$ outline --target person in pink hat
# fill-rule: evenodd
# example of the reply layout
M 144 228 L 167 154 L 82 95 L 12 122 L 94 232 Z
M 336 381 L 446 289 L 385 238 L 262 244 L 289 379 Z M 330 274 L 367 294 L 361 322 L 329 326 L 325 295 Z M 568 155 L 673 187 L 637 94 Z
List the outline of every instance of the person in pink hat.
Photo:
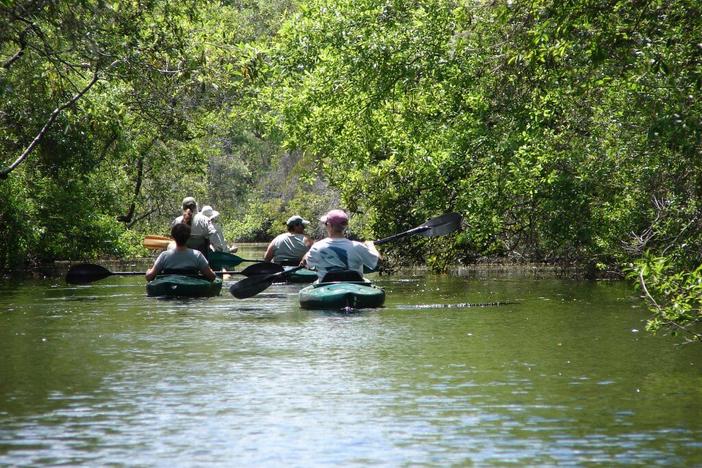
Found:
M 336 209 L 330 211 L 319 220 L 325 225 L 327 237 L 313 244 L 309 251 L 303 258 L 301 264 L 317 271 L 318 278 L 321 280 L 328 271 L 350 270 L 358 272 L 362 277 L 364 266 L 375 269 L 381 257 L 372 241 L 360 242 L 350 240 L 344 237 L 344 233 L 348 225 L 348 215 L 342 210 Z

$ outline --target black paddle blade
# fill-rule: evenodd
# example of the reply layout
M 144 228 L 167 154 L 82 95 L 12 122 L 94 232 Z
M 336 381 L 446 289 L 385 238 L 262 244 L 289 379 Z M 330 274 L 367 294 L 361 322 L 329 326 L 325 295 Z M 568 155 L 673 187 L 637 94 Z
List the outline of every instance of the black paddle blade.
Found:
M 257 260 L 245 259 L 231 253 L 225 252 L 215 251 L 217 252 L 210 252 L 208 256 L 208 260 L 213 269 L 218 270 L 222 268 L 232 268 L 238 265 L 243 262 L 261 262 L 261 260 Z
M 449 213 L 444 215 L 434 218 L 426 222 L 422 227 L 427 227 L 430 228 L 420 233 L 422 236 L 429 237 L 434 237 L 446 235 L 460 229 L 462 218 L 458 213 Z
M 214 252 L 210 252 L 208 258 L 210 265 L 215 269 L 228 268 L 232 268 L 242 263 L 243 259 L 235 255 L 225 252 L 221 252 L 218 251 Z
M 100 280 L 110 276 L 114 273 L 99 265 L 85 263 L 73 266 L 68 270 L 66 277 L 66 282 L 72 284 L 85 284 Z
M 461 216 L 457 213 L 449 213 L 438 217 L 430 219 L 423 224 L 407 231 L 401 232 L 385 238 L 374 241 L 375 244 L 378 245 L 404 238 L 413 235 L 420 234 L 427 237 L 434 237 L 448 234 L 460 228 L 461 220 Z
M 240 273 L 241 274 L 248 277 L 252 276 L 261 275 L 266 275 L 271 274 L 280 273 L 284 271 L 284 266 L 275 263 L 263 262 L 259 262 L 251 265 L 242 270 Z
M 276 277 L 276 275 L 265 275 L 263 276 L 253 276 L 239 281 L 233 284 L 230 288 L 230 293 L 238 299 L 243 299 L 251 297 L 268 288 L 272 284 Z
M 303 266 L 299 266 L 289 270 L 267 275 L 262 275 L 249 277 L 235 283 L 230 288 L 230 293 L 238 299 L 243 299 L 251 297 L 268 288 L 275 281 L 303 268 Z

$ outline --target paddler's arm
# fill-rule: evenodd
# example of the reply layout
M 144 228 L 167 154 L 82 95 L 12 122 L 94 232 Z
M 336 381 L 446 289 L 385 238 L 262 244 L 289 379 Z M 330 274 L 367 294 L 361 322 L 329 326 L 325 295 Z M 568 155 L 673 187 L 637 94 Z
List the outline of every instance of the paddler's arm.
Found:
M 374 242 L 369 240 L 364 242 L 364 245 L 367 246 L 368 250 L 378 258 L 379 262 L 382 258 L 380 254 L 374 244 Z
M 202 275 L 210 281 L 214 281 L 216 279 L 216 275 L 212 269 L 208 266 L 206 267 L 201 269 L 200 271 Z
M 299 266 L 301 266 L 307 268 L 307 260 L 309 256 L 310 253 L 309 250 L 308 251 L 302 258 L 299 264 Z
M 149 281 L 153 280 L 157 275 L 157 273 L 155 267 L 150 267 L 152 268 L 148 269 L 145 275 L 146 280 Z
M 162 252 L 157 258 L 151 268 L 148 269 L 145 275 L 146 280 L 149 281 L 153 280 L 157 276 L 158 272 L 162 269 L 161 266 L 162 259 L 164 256 L 165 252 Z
M 274 241 L 271 241 L 268 246 L 264 256 L 264 261 L 268 262 L 272 262 L 274 255 Z

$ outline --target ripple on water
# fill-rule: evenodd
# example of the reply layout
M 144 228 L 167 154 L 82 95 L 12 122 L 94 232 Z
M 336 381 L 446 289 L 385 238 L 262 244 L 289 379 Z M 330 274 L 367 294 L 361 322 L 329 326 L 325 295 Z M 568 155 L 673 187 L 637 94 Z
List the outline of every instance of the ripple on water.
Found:
M 0 464 L 5 465 L 183 465 L 290 465 L 461 465 L 700 464 L 699 372 L 689 362 L 699 362 L 699 351 L 674 349 L 666 339 L 629 340 L 632 323 L 646 318 L 621 300 L 623 289 L 605 285 L 576 287 L 573 282 L 527 282 L 424 277 L 382 278 L 377 281 L 388 289 L 388 307 L 351 314 L 300 310 L 296 296 L 299 285 L 275 285 L 256 297 L 238 301 L 225 292 L 219 297 L 196 300 L 161 300 L 145 297 L 143 281 L 113 278 L 94 288 L 33 288 L 0 299 L 23 313 L 0 313 L 0 377 L 0 422 Z M 480 307 L 463 314 L 451 305 L 492 302 L 521 297 L 521 304 L 502 308 Z

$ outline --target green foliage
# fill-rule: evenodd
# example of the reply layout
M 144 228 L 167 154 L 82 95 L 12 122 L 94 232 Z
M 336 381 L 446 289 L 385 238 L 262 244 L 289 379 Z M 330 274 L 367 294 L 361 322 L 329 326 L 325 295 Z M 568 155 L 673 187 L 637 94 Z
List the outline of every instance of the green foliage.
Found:
M 143 247 L 144 235 L 136 230 L 125 229 L 120 234 L 113 246 L 115 251 L 121 252 L 121 256 L 128 258 L 136 258 L 145 257 L 153 255 L 153 251 L 147 249 Z
M 225 225 L 224 228 L 226 238 L 232 238 L 241 241 L 264 241 L 270 238 L 269 232 L 274 224 L 274 219 L 273 214 L 279 210 L 281 205 L 279 201 L 273 200 L 265 202 L 253 197 L 246 206 L 245 214 L 241 218 L 236 218 Z
M 103 2 L 90 0 L 78 2 L 42 2 L 20 1 L 0 4 L 0 155 L 1 169 L 12 164 L 36 137 L 39 143 L 1 185 L 12 205 L 3 209 L 0 232 L 14 241 L 0 248 L 3 267 L 33 261 L 141 253 L 140 247 L 125 244 L 139 239 L 145 233 L 162 232 L 179 210 L 181 197 L 194 194 L 202 204 L 215 204 L 222 212 L 246 199 L 249 188 L 255 186 L 256 173 L 267 169 L 272 145 L 234 116 L 247 117 L 245 85 L 251 83 L 257 56 L 245 42 L 271 35 L 289 1 L 234 3 L 230 5 L 195 1 Z M 87 92 L 72 105 L 60 109 L 81 91 Z M 58 112 L 52 124 L 42 131 L 52 112 Z
M 702 265 L 691 271 L 681 271 L 674 267 L 669 259 L 646 254 L 632 266 L 630 276 L 636 279 L 643 294 L 650 306 L 653 316 L 647 323 L 647 330 L 654 332 L 665 330 L 673 335 L 681 335 L 689 342 L 702 342 L 702 331 L 700 327 L 702 323 Z
M 30 257 L 32 248 L 38 241 L 42 233 L 41 227 L 33 223 L 35 206 L 26 196 L 27 189 L 22 180 L 14 179 L 0 185 L 0 198 L 3 202 L 0 206 L 0 225 L 9 227 L 13 230 L 12 235 L 5 235 L 0 245 L 0 263 L 9 269 L 19 267 L 18 263 L 23 259 Z
M 469 229 L 428 260 L 440 268 L 444 256 L 470 261 L 482 255 L 539 261 L 583 264 L 592 272 L 614 269 L 639 257 L 645 247 L 655 248 L 683 272 L 700 264 L 702 172 L 702 69 L 700 63 L 702 28 L 701 5 L 691 0 L 628 2 L 555 2 L 551 0 L 482 3 L 430 0 L 414 2 L 369 0 L 353 1 L 309 0 L 284 24 L 270 51 L 266 80 L 275 93 L 267 94 L 271 118 L 288 146 L 314 156 L 315 165 L 340 192 L 342 205 L 368 219 L 371 231 L 382 235 L 448 210 L 464 212 Z M 434 244 L 404 248 L 403 253 L 422 260 Z
M 406 261 L 425 261 L 438 271 L 454 261 L 469 262 L 486 255 L 517 260 L 581 264 L 594 274 L 636 261 L 648 251 L 667 266 L 643 277 L 657 296 L 666 295 L 665 284 L 685 289 L 702 261 L 702 45 L 702 5 L 694 0 L 624 2 L 557 2 L 553 1 L 467 2 L 455 0 L 288 0 L 233 2 L 102 2 L 90 0 L 78 2 L 0 2 L 0 162 L 7 167 L 40 135 L 40 143 L 0 187 L 0 193 L 11 203 L 0 211 L 0 232 L 12 241 L 0 249 L 3 266 L 38 260 L 138 253 L 138 233 L 163 233 L 187 194 L 222 211 L 226 236 L 233 240 L 266 240 L 284 229 L 283 221 L 294 212 L 313 220 L 333 206 L 351 210 L 353 235 L 374 239 L 406 229 L 442 212 L 460 211 L 469 229 L 455 237 L 433 240 L 415 239 L 386 251 Z M 660 303 L 691 303 L 682 293 Z M 60 110 L 47 132 L 39 133 L 56 108 Z M 88 92 L 71 106 L 61 108 L 82 90 Z
M 336 194 L 333 190 L 327 189 L 323 191 L 317 186 L 322 182 L 317 180 L 312 184 L 297 181 L 294 170 L 282 172 L 289 176 L 288 180 L 274 187 L 268 184 L 269 194 L 259 193 L 253 194 L 224 227 L 225 237 L 242 241 L 267 241 L 281 233 L 286 231 L 286 220 L 295 213 L 312 222 L 307 230 L 308 235 L 318 238 L 324 237 L 324 231 L 316 221 L 320 216 L 329 210 L 338 206 Z M 361 216 L 356 216 L 350 228 L 354 234 L 362 234 L 363 228 Z M 276 178 L 271 173 L 267 179 L 270 184 Z
M 699 116 L 699 69 L 694 66 L 701 21 L 680 21 L 700 7 L 693 2 L 651 3 L 641 8 L 618 2 L 616 19 L 608 6 L 535 2 L 486 5 L 439 1 L 387 2 L 368 0 L 361 2 L 308 1 L 283 28 L 271 56 L 270 81 L 277 91 L 271 104 L 288 145 L 316 155 L 316 164 L 339 191 L 347 208 L 392 221 L 375 227 L 384 234 L 450 208 L 465 212 L 472 230 L 454 250 L 470 259 L 475 253 L 505 255 L 542 261 L 612 263 L 626 259 L 619 246 L 628 233 L 641 231 L 650 221 L 652 196 L 699 196 L 699 119 L 682 117 L 682 106 L 688 116 Z M 674 117 L 668 126 L 662 115 Z M 656 64 L 665 61 L 667 72 Z
M 32 251 L 39 261 L 46 261 L 56 259 L 81 259 L 94 258 L 100 254 L 114 256 L 122 256 L 117 240 L 125 227 L 114 222 L 114 218 L 103 213 L 110 211 L 110 197 L 104 193 L 102 180 L 98 178 L 81 180 L 63 180 L 58 182 L 49 177 L 44 177 L 31 198 L 36 202 L 36 218 L 44 221 L 38 242 Z M 37 182 L 37 177 L 32 181 Z

